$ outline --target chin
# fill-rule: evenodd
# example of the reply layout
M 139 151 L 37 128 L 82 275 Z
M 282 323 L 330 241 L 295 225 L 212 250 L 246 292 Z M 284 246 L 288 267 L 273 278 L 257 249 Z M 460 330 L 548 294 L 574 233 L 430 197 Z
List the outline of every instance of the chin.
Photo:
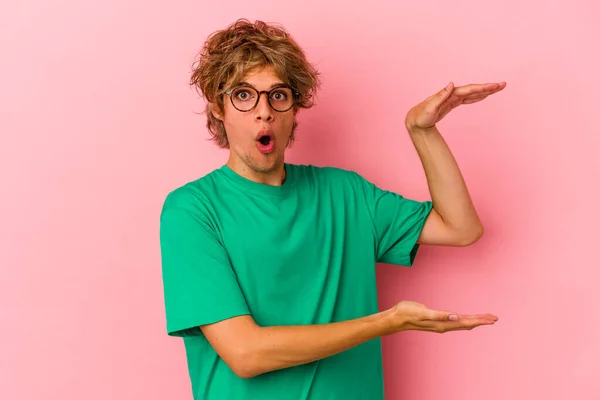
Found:
M 280 167 L 283 163 L 278 160 L 279 159 L 273 159 L 275 160 L 271 160 L 264 162 L 260 162 L 256 164 L 255 163 L 256 169 L 254 169 L 258 172 L 267 173 L 275 171 Z
M 262 153 L 258 158 L 252 157 L 247 157 L 244 161 L 247 166 L 252 170 L 258 173 L 267 173 L 275 171 L 283 164 L 283 157 L 277 154 L 271 154 L 266 158 Z

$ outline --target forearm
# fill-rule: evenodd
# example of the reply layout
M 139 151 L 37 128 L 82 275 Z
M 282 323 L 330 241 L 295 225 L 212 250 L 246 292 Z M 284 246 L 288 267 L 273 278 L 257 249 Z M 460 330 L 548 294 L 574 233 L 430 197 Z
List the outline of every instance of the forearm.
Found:
M 482 230 L 481 224 L 464 180 L 458 165 L 448 146 L 437 128 L 434 127 L 428 130 L 409 129 L 410 136 L 419 156 L 424 168 L 434 208 L 444 221 L 446 226 L 459 234 L 472 235 Z
M 249 377 L 276 370 L 299 365 L 325 358 L 336 354 L 378 337 L 393 333 L 397 330 L 391 320 L 389 310 L 380 313 L 357 319 L 326 324 L 264 327 L 257 327 L 248 341 L 249 345 L 244 362 Z

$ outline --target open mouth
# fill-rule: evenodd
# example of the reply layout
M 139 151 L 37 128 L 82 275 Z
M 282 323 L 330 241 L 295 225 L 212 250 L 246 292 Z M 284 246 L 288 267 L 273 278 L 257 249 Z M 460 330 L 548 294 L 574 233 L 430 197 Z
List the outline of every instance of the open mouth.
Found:
M 267 131 L 265 131 L 258 137 L 257 142 L 257 146 L 260 152 L 264 154 L 268 154 L 274 151 L 274 139 L 271 133 Z
M 259 138 L 259 142 L 264 146 L 267 146 L 271 141 L 271 137 L 267 135 L 265 135 Z

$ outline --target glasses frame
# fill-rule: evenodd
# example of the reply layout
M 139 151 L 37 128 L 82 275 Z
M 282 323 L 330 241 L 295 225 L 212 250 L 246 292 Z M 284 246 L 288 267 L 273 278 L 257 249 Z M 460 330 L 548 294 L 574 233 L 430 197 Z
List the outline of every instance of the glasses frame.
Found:
M 268 90 L 259 91 L 251 85 L 239 85 L 228 90 L 223 93 L 228 95 L 233 106 L 237 110 L 241 112 L 249 112 L 253 110 L 258 104 L 263 93 L 267 94 L 267 99 L 268 103 L 273 110 L 277 112 L 286 112 L 295 106 L 300 95 L 301 94 L 288 85 L 283 84 Z M 233 100 L 232 93 L 236 90 L 241 88 L 248 88 L 253 90 L 258 93 L 255 103 L 250 109 L 246 110 L 242 110 L 236 107 Z M 275 91 L 282 88 L 286 88 L 292 91 L 293 100 L 291 106 L 284 110 L 278 110 L 273 107 L 270 96 L 271 92 Z

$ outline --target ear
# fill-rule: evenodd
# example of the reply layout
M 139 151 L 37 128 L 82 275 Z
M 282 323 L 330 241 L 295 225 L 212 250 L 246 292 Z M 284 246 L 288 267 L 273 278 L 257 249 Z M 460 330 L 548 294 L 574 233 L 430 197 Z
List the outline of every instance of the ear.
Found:
M 219 109 L 218 105 L 214 103 L 210 103 L 209 107 L 210 111 L 214 118 L 219 119 L 217 120 L 223 121 L 223 116 Z

